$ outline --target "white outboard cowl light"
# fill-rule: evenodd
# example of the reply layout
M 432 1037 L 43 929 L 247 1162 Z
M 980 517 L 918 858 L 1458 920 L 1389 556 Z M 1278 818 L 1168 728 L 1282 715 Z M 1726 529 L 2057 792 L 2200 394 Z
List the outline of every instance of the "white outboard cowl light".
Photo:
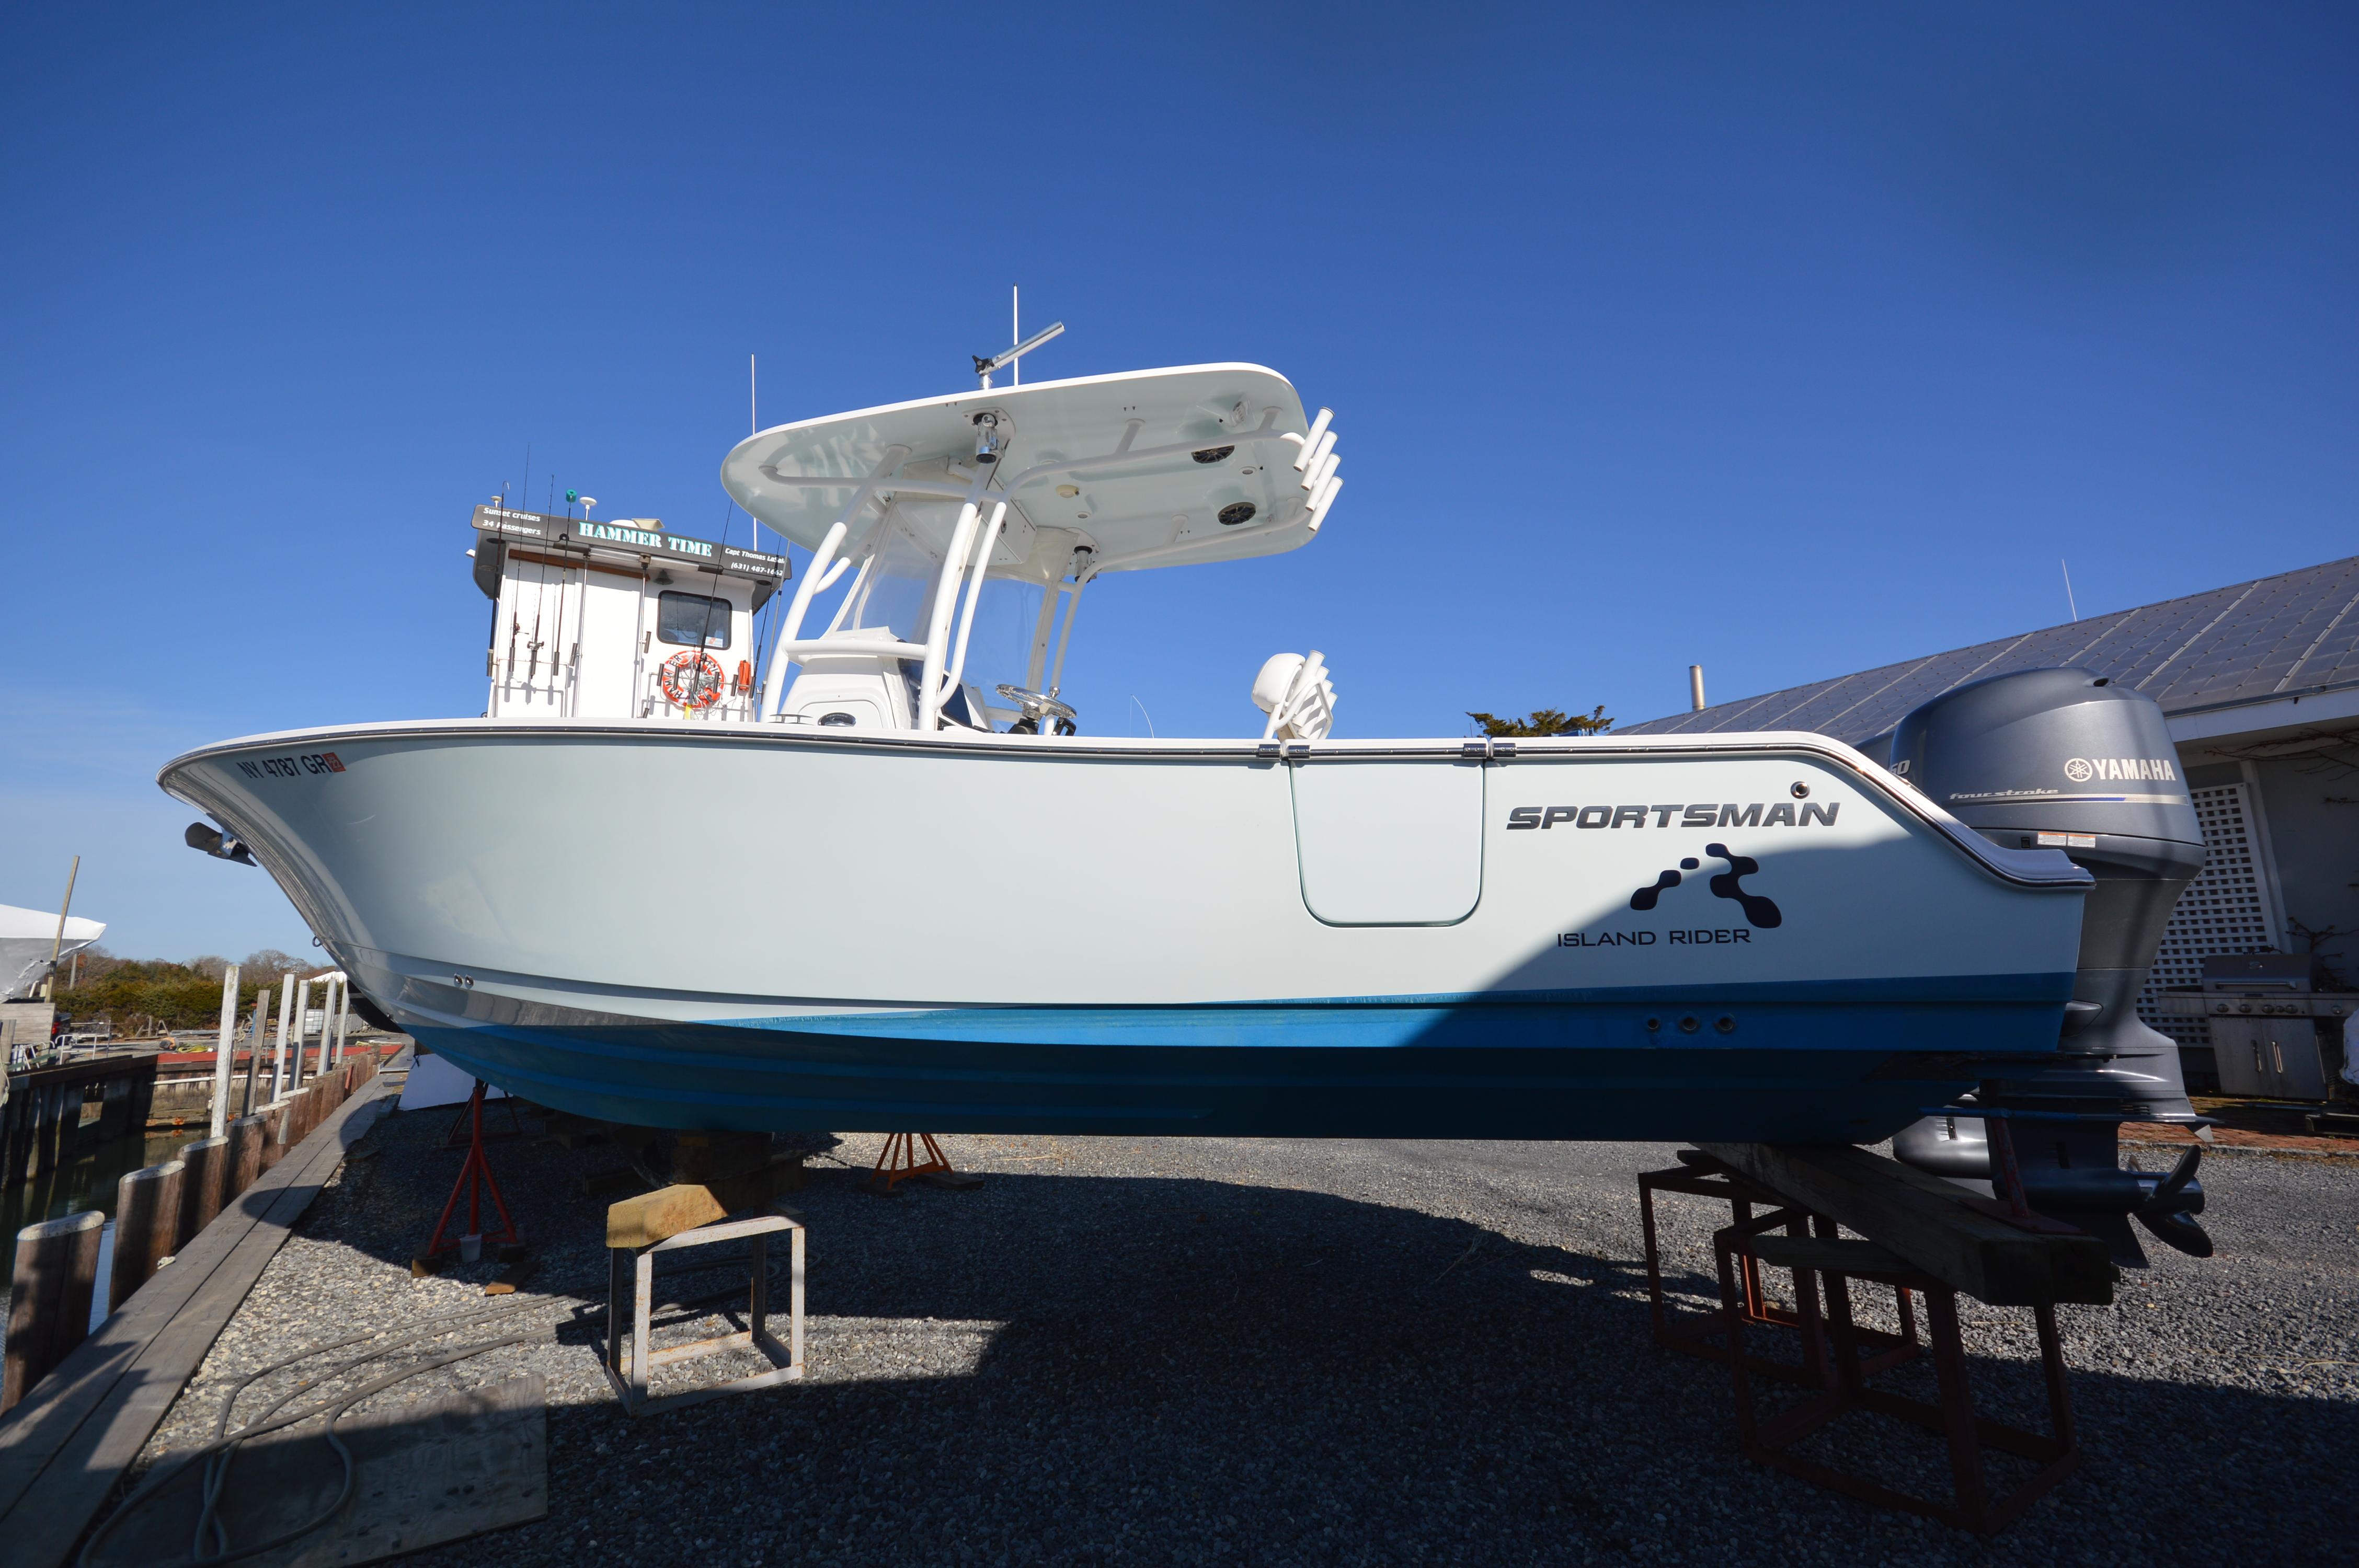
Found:
M 1913 710 L 1893 732 L 1892 770 L 1965 824 L 2008 849 L 2056 848 L 2091 872 L 2072 997 L 2066 1006 L 2058 1056 L 1984 1084 L 1973 1102 L 2024 1113 L 2009 1123 L 2031 1206 L 2105 1238 L 2124 1264 L 2144 1264 L 2128 1217 L 2182 1251 L 2209 1256 L 2212 1244 L 2193 1218 L 2204 1201 L 2193 1176 L 2201 1149 L 2190 1149 L 2169 1175 L 2117 1168 L 2117 1128 L 2122 1119 L 2202 1125 L 2186 1096 L 2175 1043 L 2138 1020 L 2135 1005 L 2179 896 L 2205 862 L 2203 838 L 2161 709 L 2151 698 L 2082 670 L 2061 668 L 2012 673 L 1961 687 Z M 1983 1121 L 1970 1117 L 1930 1117 L 1895 1137 L 1896 1156 L 1952 1180 L 1987 1181 L 1991 1166 Z

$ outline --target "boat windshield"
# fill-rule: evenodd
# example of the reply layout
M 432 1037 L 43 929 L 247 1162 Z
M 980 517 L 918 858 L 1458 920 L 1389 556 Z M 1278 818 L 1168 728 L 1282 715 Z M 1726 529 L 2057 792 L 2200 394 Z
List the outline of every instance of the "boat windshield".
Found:
M 924 636 L 924 620 L 940 568 L 940 556 L 917 539 L 898 518 L 889 514 L 880 523 L 881 531 L 840 622 L 844 628 L 886 631 L 907 642 Z
M 1005 579 L 987 579 L 981 590 L 963 677 L 989 695 L 1002 683 L 1030 688 L 1040 679 L 1033 669 L 1035 639 L 1045 589 L 1039 583 Z

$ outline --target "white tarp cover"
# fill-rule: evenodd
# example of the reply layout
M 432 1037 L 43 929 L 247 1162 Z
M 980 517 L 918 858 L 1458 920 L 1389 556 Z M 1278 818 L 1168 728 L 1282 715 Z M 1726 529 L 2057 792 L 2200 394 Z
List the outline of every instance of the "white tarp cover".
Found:
M 0 904 L 0 999 L 22 998 L 37 989 L 45 977 L 58 933 L 58 913 Z M 60 962 L 75 952 L 94 944 L 106 929 L 103 923 L 79 917 L 69 917 L 58 955 Z

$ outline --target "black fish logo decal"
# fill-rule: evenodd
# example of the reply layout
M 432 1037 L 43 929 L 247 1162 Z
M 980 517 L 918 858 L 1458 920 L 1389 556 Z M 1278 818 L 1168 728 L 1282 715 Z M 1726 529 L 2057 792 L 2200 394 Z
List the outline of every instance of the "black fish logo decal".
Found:
M 1707 886 L 1715 896 L 1739 903 L 1748 924 L 1756 928 L 1774 928 L 1782 925 L 1782 911 L 1770 897 L 1745 889 L 1741 879 L 1760 872 L 1758 860 L 1734 853 L 1723 843 L 1707 844 L 1707 853 L 1726 861 L 1730 871 L 1712 876 Z M 1629 907 L 1640 912 L 1655 910 L 1663 892 L 1682 884 L 1682 872 L 1699 870 L 1700 862 L 1694 858 L 1682 859 L 1679 869 L 1663 871 L 1654 884 L 1634 891 Z
M 1680 863 L 1680 869 L 1663 871 L 1655 884 L 1635 891 L 1631 898 L 1630 908 L 1638 911 L 1651 911 L 1656 907 L 1663 892 L 1681 884 L 1681 871 L 1695 871 L 1701 863 L 1694 858 L 1684 858 Z

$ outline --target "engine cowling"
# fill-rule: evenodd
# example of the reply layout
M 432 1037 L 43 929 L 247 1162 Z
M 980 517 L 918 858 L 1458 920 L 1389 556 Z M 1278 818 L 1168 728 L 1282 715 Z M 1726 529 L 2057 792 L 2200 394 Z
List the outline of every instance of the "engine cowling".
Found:
M 2208 1256 L 2212 1244 L 2192 1217 L 2204 1206 L 2192 1148 L 2169 1174 L 2119 1167 L 2118 1126 L 2123 1119 L 2203 1125 L 2187 1098 L 2175 1043 L 2138 1020 L 2135 1005 L 2180 894 L 2204 865 L 2204 841 L 2161 709 L 2151 698 L 2082 669 L 2056 668 L 2006 674 L 1959 687 L 1914 709 L 1893 732 L 1892 771 L 1968 826 L 2006 848 L 2057 848 L 2091 872 L 2072 996 L 2066 1008 L 2057 1056 L 1984 1082 L 1973 1103 L 2032 1114 L 2009 1120 L 2027 1196 L 2035 1208 L 2104 1237 L 2125 1265 L 2145 1263 L 2128 1217 L 2180 1250 Z M 1979 1185 L 1991 1179 L 1989 1147 L 1981 1118 L 1930 1117 L 1895 1137 L 1895 1155 L 1933 1173 Z

